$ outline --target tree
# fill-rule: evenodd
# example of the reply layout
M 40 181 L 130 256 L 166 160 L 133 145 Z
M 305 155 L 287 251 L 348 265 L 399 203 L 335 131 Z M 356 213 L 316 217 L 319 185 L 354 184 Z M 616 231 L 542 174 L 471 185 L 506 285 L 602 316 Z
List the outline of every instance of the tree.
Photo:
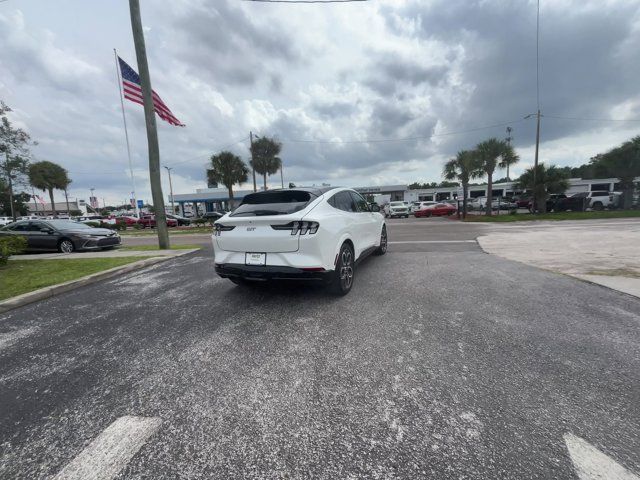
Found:
M 569 176 L 563 168 L 559 168 L 553 165 L 546 167 L 544 163 L 539 163 L 536 172 L 534 185 L 534 171 L 535 167 L 530 167 L 521 175 L 517 181 L 518 188 L 533 192 L 535 204 L 533 210 L 537 209 L 541 213 L 546 213 L 546 202 L 548 195 L 553 193 L 557 194 L 562 193 L 569 188 L 569 184 L 568 180 Z
M 67 188 L 70 182 L 66 170 L 62 167 L 52 162 L 46 161 L 40 161 L 30 165 L 29 170 L 29 181 L 35 188 L 48 191 L 54 216 L 57 215 L 54 199 L 53 190 L 58 189 L 63 190 Z
M 276 141 L 275 139 L 267 137 L 260 137 L 253 141 L 251 148 L 252 159 L 251 164 L 255 171 L 262 175 L 264 180 L 264 189 L 267 190 L 267 176 L 274 174 L 278 171 L 281 165 L 281 161 L 278 157 L 282 148 L 282 144 Z
M 24 192 L 11 195 L 7 182 L 0 176 L 0 216 L 18 216 L 27 215 L 28 211 L 28 204 L 30 200 L 30 195 Z M 12 207 L 13 204 L 13 211 Z
M 210 183 L 217 183 L 225 185 L 229 193 L 230 205 L 233 209 L 233 185 L 243 183 L 248 180 L 249 169 L 241 159 L 241 158 L 228 151 L 223 151 L 216 155 L 212 155 L 210 159 L 211 163 L 211 168 L 207 170 L 207 178 Z
M 450 181 L 455 180 L 459 181 L 462 185 L 463 191 L 463 218 L 466 218 L 467 208 L 469 180 L 473 178 L 476 178 L 482 175 L 482 171 L 480 167 L 476 152 L 466 150 L 462 150 L 457 153 L 456 157 L 446 162 L 443 169 L 443 174 L 444 178 Z
M 23 179 L 27 172 L 28 159 L 29 153 L 28 146 L 32 143 L 29 134 L 22 129 L 13 127 L 7 116 L 11 110 L 4 102 L 0 101 L 0 174 L 5 180 L 9 198 L 9 211 L 12 217 L 16 220 L 16 210 L 14 204 L 15 200 L 13 190 L 16 183 Z
M 487 215 L 492 215 L 493 185 L 493 174 L 497 166 L 504 167 L 506 160 L 515 163 L 519 159 L 513 148 L 507 141 L 491 138 L 483 142 L 479 143 L 475 149 L 480 168 L 487 176 L 488 181 L 487 192 L 487 200 L 486 209 Z
M 620 186 L 623 192 L 623 208 L 631 208 L 633 200 L 633 194 L 635 187 L 634 181 L 636 177 L 640 176 L 640 136 L 637 136 L 615 148 L 603 154 L 600 154 L 590 160 L 595 170 L 604 173 L 606 177 L 614 177 L 619 179 Z

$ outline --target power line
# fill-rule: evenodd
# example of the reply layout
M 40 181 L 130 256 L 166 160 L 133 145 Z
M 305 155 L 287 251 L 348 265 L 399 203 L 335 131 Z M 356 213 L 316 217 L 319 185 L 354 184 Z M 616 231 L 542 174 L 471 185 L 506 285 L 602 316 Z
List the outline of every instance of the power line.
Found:
M 569 120 L 590 121 L 605 121 L 616 122 L 640 122 L 640 119 L 623 119 L 601 118 L 577 117 L 553 115 L 545 114 L 544 116 L 549 118 Z
M 362 2 L 366 2 L 369 0 L 242 0 L 244 1 L 262 3 L 290 3 L 305 4 L 305 3 L 309 4 L 336 3 L 345 3 Z
M 320 139 L 316 140 L 312 139 L 283 139 L 282 143 L 308 143 L 331 144 L 358 144 L 377 143 L 396 142 L 411 141 L 440 137 L 470 133 L 483 130 L 505 126 L 523 121 L 523 119 L 516 120 L 478 127 L 468 129 L 421 136 L 407 137 L 398 138 L 378 139 L 350 140 L 324 140 Z
M 179 162 L 171 163 L 167 164 L 172 166 L 172 167 L 193 161 L 201 158 L 210 156 L 212 154 L 209 153 L 205 154 L 201 154 Z M 246 141 L 248 138 L 246 135 L 245 137 L 228 144 L 217 149 L 214 151 L 220 151 L 242 142 Z

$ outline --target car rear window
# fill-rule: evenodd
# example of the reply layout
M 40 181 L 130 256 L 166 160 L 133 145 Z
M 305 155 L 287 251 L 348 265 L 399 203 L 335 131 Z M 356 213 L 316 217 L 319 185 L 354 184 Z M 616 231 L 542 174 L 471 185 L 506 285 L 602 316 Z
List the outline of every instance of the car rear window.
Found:
M 274 215 L 284 215 L 294 213 L 305 208 L 316 196 L 309 192 L 294 190 L 278 191 L 253 193 L 245 196 L 241 204 L 230 216 L 236 217 L 249 216 Z

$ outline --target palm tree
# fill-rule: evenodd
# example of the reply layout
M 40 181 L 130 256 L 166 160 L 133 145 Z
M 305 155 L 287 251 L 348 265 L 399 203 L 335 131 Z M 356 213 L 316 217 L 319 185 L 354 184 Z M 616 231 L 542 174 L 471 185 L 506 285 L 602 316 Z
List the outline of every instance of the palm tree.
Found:
M 263 175 L 264 183 L 264 189 L 267 190 L 267 176 L 277 173 L 281 165 L 281 161 L 278 157 L 282 148 L 282 144 L 276 141 L 275 139 L 266 137 L 260 137 L 252 143 L 251 149 L 252 159 L 251 164 L 257 173 Z
M 487 175 L 488 184 L 487 189 L 487 198 L 486 211 L 487 215 L 492 215 L 493 187 L 493 174 L 498 166 L 502 167 L 507 159 L 513 163 L 517 162 L 518 158 L 510 144 L 502 139 L 502 141 L 495 138 L 491 138 L 478 144 L 476 148 L 477 156 L 481 170 Z
M 506 178 L 509 182 L 511 179 L 509 173 L 510 167 L 519 162 L 520 158 L 515 152 L 513 148 L 510 145 L 510 143 L 505 141 L 506 145 L 509 147 L 503 156 L 500 165 L 501 168 L 506 168 L 507 172 Z
M 240 157 L 228 151 L 223 151 L 218 154 L 211 156 L 211 168 L 207 170 L 207 178 L 210 183 L 220 183 L 228 187 L 230 207 L 233 208 L 233 185 L 246 182 L 248 178 L 249 170 Z
M 534 204 L 534 212 L 536 209 L 541 213 L 546 213 L 546 202 L 548 194 L 558 193 L 562 193 L 569 188 L 568 175 L 566 171 L 553 165 L 546 167 L 544 163 L 539 163 L 535 172 L 535 185 L 534 182 L 534 171 L 535 167 L 528 168 L 519 178 L 517 182 L 518 188 L 533 192 Z
M 53 191 L 55 189 L 65 190 L 68 186 L 70 182 L 66 169 L 52 162 L 46 161 L 40 161 L 30 165 L 28 175 L 31 185 L 40 190 L 45 190 L 49 192 L 53 215 L 57 215 L 55 207 Z
M 445 163 L 443 170 L 443 175 L 446 180 L 457 180 L 462 184 L 463 192 L 463 218 L 466 218 L 467 209 L 468 191 L 469 181 L 474 178 L 481 176 L 482 172 L 479 167 L 477 157 L 475 151 L 462 150 L 457 153 L 456 158 L 451 159 Z

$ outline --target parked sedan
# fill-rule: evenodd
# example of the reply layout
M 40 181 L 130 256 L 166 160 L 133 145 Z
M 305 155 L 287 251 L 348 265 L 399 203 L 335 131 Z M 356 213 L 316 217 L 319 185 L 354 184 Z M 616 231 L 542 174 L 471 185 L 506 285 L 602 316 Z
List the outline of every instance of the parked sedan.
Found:
M 0 226 L 4 226 L 9 224 L 13 222 L 13 217 L 9 217 L 3 216 L 4 217 L 0 217 Z
M 166 214 L 167 219 L 172 219 L 177 221 L 178 222 L 178 226 L 187 226 L 191 224 L 191 220 L 187 218 L 178 215 L 170 214 Z
M 138 224 L 142 226 L 142 228 L 156 228 L 156 220 L 155 215 L 144 215 L 138 220 Z M 168 227 L 178 227 L 178 221 L 170 218 L 166 218 L 166 222 Z
M 437 204 L 427 206 L 415 212 L 415 217 L 418 218 L 422 217 L 441 216 L 449 216 L 453 214 L 457 211 L 456 207 L 452 205 L 444 203 L 435 203 Z
M 115 231 L 103 228 L 96 228 L 74 221 L 53 219 L 55 220 L 30 221 L 18 221 L 4 227 L 0 228 L 0 236 L 15 235 L 24 236 L 27 240 L 27 248 L 32 251 L 43 250 L 57 250 L 63 253 L 71 253 L 76 250 L 93 250 L 111 248 L 121 245 L 121 238 Z

